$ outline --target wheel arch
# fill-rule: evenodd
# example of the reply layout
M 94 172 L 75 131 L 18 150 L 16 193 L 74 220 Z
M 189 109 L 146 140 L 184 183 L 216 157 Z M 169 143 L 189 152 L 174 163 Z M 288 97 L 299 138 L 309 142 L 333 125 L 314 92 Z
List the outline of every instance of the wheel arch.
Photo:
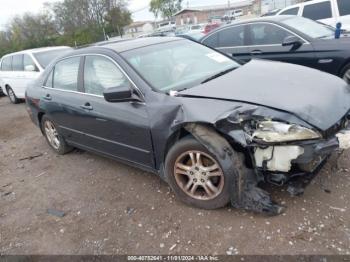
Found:
M 8 88 L 12 88 L 11 87 L 9 84 L 5 83 L 4 84 L 4 89 L 2 90 L 5 90 L 7 96 L 8 94 Z
M 37 120 L 41 131 L 42 133 L 43 135 L 44 133 L 42 129 L 42 119 L 45 114 L 45 112 L 38 112 L 37 116 Z
M 214 133 L 216 137 L 220 137 L 228 143 L 233 150 L 243 153 L 246 157 L 247 161 L 247 165 L 249 162 L 249 154 L 248 150 L 240 145 L 238 141 L 236 141 L 231 137 L 219 131 L 214 125 L 210 123 L 194 122 L 189 122 L 181 125 L 175 132 L 170 135 L 167 141 L 164 154 L 163 160 L 164 162 L 166 158 L 168 153 L 172 146 L 173 146 L 179 141 L 184 138 L 188 136 L 194 137 L 197 140 L 203 144 L 203 141 L 200 141 L 196 135 L 194 129 L 192 128 L 193 126 L 200 127 L 207 130 L 209 129 L 210 130 Z
M 347 66 L 350 66 L 350 58 L 346 60 L 340 67 L 338 74 L 338 76 L 342 78 L 343 77 L 344 71 Z

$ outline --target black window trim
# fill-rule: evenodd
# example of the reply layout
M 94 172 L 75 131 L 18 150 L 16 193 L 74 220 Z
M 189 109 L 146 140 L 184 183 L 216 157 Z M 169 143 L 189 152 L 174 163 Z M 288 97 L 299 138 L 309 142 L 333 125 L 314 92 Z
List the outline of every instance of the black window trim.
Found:
M 317 3 L 307 2 L 303 3 L 301 13 L 300 12 L 301 16 L 302 17 L 313 20 L 313 19 L 306 17 L 304 17 L 304 15 L 305 7 L 314 5 L 323 3 L 327 3 L 327 1 L 330 5 L 331 17 L 327 18 L 324 18 L 318 19 L 315 21 L 321 20 L 334 18 L 335 14 L 334 15 L 333 4 L 332 0 L 323 0 L 325 1 L 315 2 Z M 339 11 L 339 8 L 338 9 Z
M 344 14 L 346 15 L 341 14 L 339 4 L 339 0 L 337 0 L 335 1 L 336 7 L 336 11 L 335 9 L 336 13 L 335 15 L 339 17 L 347 16 L 350 15 L 350 14 Z
M 294 32 L 289 29 L 282 26 L 276 23 L 265 21 L 258 21 L 256 22 L 250 22 L 242 24 L 234 25 L 232 25 L 232 27 L 244 25 L 249 27 L 249 32 L 250 30 L 250 25 L 255 24 L 259 24 L 263 23 L 266 24 L 270 24 L 278 27 L 289 32 L 290 33 L 299 38 L 304 42 L 304 45 L 307 45 L 311 43 L 308 41 L 303 37 Z M 234 46 L 220 47 L 214 48 L 218 50 L 230 48 L 247 48 L 261 46 L 281 46 L 281 44 L 277 44 L 261 45 L 252 45 L 249 43 L 246 44 L 248 45 L 240 46 Z M 205 37 L 201 42 L 202 44 L 208 38 L 214 34 L 220 32 L 220 31 L 228 28 L 229 27 L 225 27 L 218 30 L 217 30 L 214 32 Z
M 43 83 L 42 88 L 47 89 L 53 90 L 57 90 L 63 92 L 73 93 L 102 98 L 104 99 L 104 97 L 100 95 L 90 94 L 85 92 L 84 85 L 84 80 L 83 82 L 84 77 L 85 57 L 88 56 L 99 56 L 104 57 L 108 59 L 117 66 L 117 67 L 128 80 L 132 85 L 131 88 L 134 89 L 132 90 L 137 92 L 138 96 L 140 97 L 142 101 L 141 103 L 145 103 L 144 95 L 134 82 L 125 71 L 114 59 L 107 55 L 95 53 L 92 53 L 88 54 L 82 54 L 74 55 L 67 57 L 65 57 L 57 61 L 56 62 L 49 74 L 45 77 L 45 81 L 43 81 Z M 78 74 L 78 90 L 82 90 L 83 92 L 79 91 L 75 91 L 59 89 L 53 87 L 49 87 L 45 86 L 46 82 L 50 75 L 54 70 L 57 64 L 62 61 L 67 59 L 74 58 L 76 57 L 80 57 L 80 62 Z M 54 80 L 54 75 L 53 77 L 53 82 Z

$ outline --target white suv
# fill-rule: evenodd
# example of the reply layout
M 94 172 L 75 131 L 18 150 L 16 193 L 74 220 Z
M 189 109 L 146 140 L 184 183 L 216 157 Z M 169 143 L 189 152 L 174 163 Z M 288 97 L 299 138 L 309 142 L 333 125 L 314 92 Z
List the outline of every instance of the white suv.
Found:
M 277 15 L 296 15 L 305 17 L 310 19 L 319 21 L 325 24 L 335 27 L 338 22 L 342 22 L 342 28 L 350 32 L 350 0 L 312 0 L 299 4 L 291 6 L 281 10 Z
M 3 93 L 9 97 L 11 102 L 15 104 L 19 102 L 20 100 L 25 98 L 25 91 L 28 84 L 38 78 L 45 68 L 47 66 L 57 57 L 64 54 L 64 53 L 72 50 L 72 48 L 63 46 L 61 47 L 50 47 L 27 50 L 6 55 L 0 60 L 0 88 L 3 92 Z

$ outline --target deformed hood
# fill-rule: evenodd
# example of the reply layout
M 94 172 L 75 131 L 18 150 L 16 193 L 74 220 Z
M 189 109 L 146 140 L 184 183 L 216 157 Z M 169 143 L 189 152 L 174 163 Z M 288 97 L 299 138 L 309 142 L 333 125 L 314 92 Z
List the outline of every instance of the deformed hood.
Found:
M 202 98 L 217 99 L 237 101 L 260 105 L 287 112 L 293 114 L 312 125 L 324 131 L 328 129 L 336 123 L 350 111 L 350 87 L 341 79 L 332 75 L 310 68 L 285 63 L 260 60 L 253 60 L 241 67 L 223 76 L 193 88 L 180 92 L 179 96 L 188 96 Z

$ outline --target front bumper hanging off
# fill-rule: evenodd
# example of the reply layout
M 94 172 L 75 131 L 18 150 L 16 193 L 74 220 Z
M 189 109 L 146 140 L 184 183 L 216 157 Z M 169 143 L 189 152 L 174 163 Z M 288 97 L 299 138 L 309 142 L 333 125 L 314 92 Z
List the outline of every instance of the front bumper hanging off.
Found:
M 244 164 L 244 158 L 242 154 L 238 154 L 233 150 L 232 146 L 211 127 L 194 124 L 188 124 L 185 129 L 188 131 L 211 152 L 221 158 L 225 170 L 232 170 L 231 203 L 233 207 L 273 215 L 281 214 L 285 208 L 272 200 L 267 192 L 258 187 L 258 184 L 261 180 L 254 170 L 247 168 Z M 295 143 L 291 149 L 287 146 L 282 150 L 268 150 L 269 153 L 262 157 L 261 168 L 257 167 L 258 170 L 266 172 L 266 174 L 282 177 L 290 184 L 291 191 L 296 195 L 302 193 L 305 186 L 309 183 L 322 167 L 329 155 L 337 150 L 350 149 L 350 130 L 343 130 L 331 139 Z M 274 167 L 281 165 L 277 162 L 282 158 L 285 163 L 288 163 L 282 168 L 287 172 L 283 172 Z M 312 171 L 306 171 L 297 173 L 293 173 L 294 166 L 299 166 L 305 170 L 309 169 Z M 273 159 L 277 166 L 267 164 Z M 291 157 L 289 161 L 286 161 L 286 155 Z M 269 148 L 261 146 L 262 151 Z M 302 180 L 293 179 L 298 177 Z M 272 156 L 272 152 L 277 153 Z M 268 170 L 269 168 L 274 171 Z

